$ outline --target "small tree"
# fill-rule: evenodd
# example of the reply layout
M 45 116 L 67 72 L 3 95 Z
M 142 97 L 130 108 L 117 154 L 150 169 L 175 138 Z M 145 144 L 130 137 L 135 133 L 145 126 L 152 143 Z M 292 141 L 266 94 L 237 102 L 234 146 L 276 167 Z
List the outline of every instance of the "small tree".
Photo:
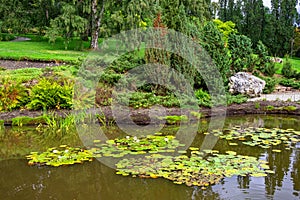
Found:
M 222 76 L 224 82 L 226 83 L 230 74 L 230 59 L 228 50 L 225 46 L 225 41 L 223 35 L 219 30 L 216 25 L 212 22 L 208 22 L 204 27 L 202 31 L 201 37 L 201 44 L 209 54 L 213 60 L 220 73 Z
M 286 56 L 286 61 L 284 62 L 283 67 L 281 71 L 282 75 L 287 78 L 292 78 L 296 75 L 296 71 L 292 68 L 292 65 L 288 58 Z
M 260 41 L 259 41 L 257 46 L 256 51 L 258 57 L 257 58 L 257 65 L 259 70 L 263 70 L 265 68 L 266 64 L 271 62 L 271 61 L 268 55 L 268 50 L 266 46 Z
M 45 36 L 48 37 L 50 42 L 55 42 L 58 37 L 62 36 L 64 39 L 65 49 L 67 49 L 71 38 L 74 36 L 80 36 L 86 30 L 87 24 L 87 20 L 78 15 L 77 15 L 75 6 L 70 4 L 65 3 L 62 7 L 62 14 L 57 17 L 50 22 L 50 27 L 48 28 Z

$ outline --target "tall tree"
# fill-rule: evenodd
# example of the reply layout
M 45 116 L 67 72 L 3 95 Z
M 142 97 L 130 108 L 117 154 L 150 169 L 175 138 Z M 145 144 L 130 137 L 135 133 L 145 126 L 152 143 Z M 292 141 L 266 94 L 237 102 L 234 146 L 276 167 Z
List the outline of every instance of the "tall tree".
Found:
M 97 0 L 92 0 L 91 5 L 91 14 L 92 18 L 91 23 L 91 43 L 90 46 L 92 47 L 90 48 L 95 50 L 98 49 L 98 41 L 100 29 L 101 24 L 106 2 L 107 1 L 103 0 L 99 5 L 99 1 Z

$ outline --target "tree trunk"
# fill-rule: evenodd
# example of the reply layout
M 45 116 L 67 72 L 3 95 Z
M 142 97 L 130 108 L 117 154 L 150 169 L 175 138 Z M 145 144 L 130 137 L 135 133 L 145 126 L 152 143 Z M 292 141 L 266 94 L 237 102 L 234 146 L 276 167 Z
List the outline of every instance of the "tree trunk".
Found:
M 102 0 L 102 7 L 100 13 L 98 11 L 98 0 L 92 0 L 92 19 L 92 23 L 91 40 L 91 45 L 90 43 L 91 49 L 96 50 L 98 49 L 98 39 L 100 30 L 101 22 L 104 11 L 105 4 L 105 0 Z

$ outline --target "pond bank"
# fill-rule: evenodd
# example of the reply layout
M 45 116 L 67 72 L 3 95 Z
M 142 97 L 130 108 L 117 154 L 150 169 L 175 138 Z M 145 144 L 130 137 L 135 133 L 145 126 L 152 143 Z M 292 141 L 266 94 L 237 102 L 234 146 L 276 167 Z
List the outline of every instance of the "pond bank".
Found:
M 281 114 L 296 115 L 300 115 L 300 104 L 294 102 L 272 101 L 257 101 L 255 102 L 248 102 L 241 104 L 233 104 L 229 106 L 225 107 L 215 107 L 213 113 L 210 108 L 202 108 L 198 111 L 201 113 L 201 117 L 205 117 L 218 116 L 226 114 L 226 116 L 240 115 L 255 114 Z M 136 124 L 141 125 L 145 125 L 151 123 L 149 116 L 150 109 L 131 109 L 129 114 L 123 111 L 117 111 L 118 119 L 119 122 L 127 123 L 128 119 L 132 119 Z M 12 125 L 12 119 L 18 117 L 32 117 L 32 118 L 41 116 L 46 113 L 42 111 L 15 110 L 11 112 L 6 112 L 0 113 L 0 120 L 3 120 L 5 125 Z M 166 108 L 164 113 L 162 110 L 155 110 L 155 114 L 159 116 L 187 115 L 190 120 L 197 120 L 198 116 L 191 114 L 191 110 L 187 109 L 173 108 Z M 104 115 L 103 119 L 108 122 L 114 121 L 113 113 L 110 106 L 99 108 L 92 112 L 96 114 Z M 48 114 L 58 116 L 66 116 L 73 112 L 70 110 L 54 110 L 46 112 Z

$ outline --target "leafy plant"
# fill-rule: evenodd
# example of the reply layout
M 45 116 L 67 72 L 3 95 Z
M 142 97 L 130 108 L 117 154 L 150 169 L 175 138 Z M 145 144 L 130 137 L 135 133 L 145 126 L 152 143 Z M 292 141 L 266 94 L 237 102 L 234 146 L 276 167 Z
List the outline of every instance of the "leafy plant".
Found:
M 279 83 L 280 84 L 287 87 L 291 87 L 295 89 L 300 89 L 300 82 L 295 80 L 296 79 L 281 79 Z
M 10 111 L 14 109 L 18 108 L 25 104 L 27 100 L 26 96 L 27 96 L 26 88 L 19 83 L 8 79 L 2 79 L 0 85 L 0 111 Z
M 267 63 L 263 66 L 265 67 L 260 70 L 264 73 L 264 75 L 272 77 L 276 72 L 278 68 L 276 66 L 274 62 L 269 62 L 271 63 Z
M 292 65 L 288 58 L 286 58 L 286 60 L 283 64 L 283 66 L 281 72 L 282 75 L 287 78 L 293 78 L 296 73 L 297 75 L 297 71 L 292 68 Z
M 168 124 L 177 124 L 181 122 L 186 122 L 188 121 L 188 117 L 185 115 L 178 116 L 174 115 L 175 116 L 166 116 L 161 118 L 164 119 L 165 119 Z
M 248 97 L 242 94 L 234 95 L 228 94 L 226 95 L 227 101 L 227 105 L 230 105 L 234 103 L 239 104 L 241 104 L 247 102 L 248 98 Z
M 268 77 L 259 77 L 262 79 L 266 82 L 265 88 L 263 89 L 263 93 L 268 94 L 272 93 L 275 89 L 275 87 L 277 83 L 277 82 L 274 78 Z
M 275 128 L 271 129 L 250 127 L 248 128 L 234 127 L 230 128 L 232 129 L 227 129 L 222 131 L 218 130 L 214 130 L 209 134 L 213 134 L 230 141 L 234 140 L 239 141 L 243 141 L 242 144 L 253 146 L 258 146 L 262 148 L 271 148 L 272 146 L 276 146 L 281 144 L 285 144 L 287 150 L 300 141 L 300 132 L 292 129 L 281 129 Z M 275 109 L 274 106 L 267 106 L 268 109 Z
M 53 109 L 67 109 L 71 108 L 72 104 L 73 92 L 73 82 L 71 81 L 65 81 L 61 84 L 54 80 L 47 79 L 43 79 L 39 81 L 39 83 L 32 87 L 31 91 L 30 92 L 30 101 L 27 105 L 28 108 L 32 110 L 37 110 L 44 109 L 42 110 Z
M 238 72 L 242 71 L 248 67 L 251 63 L 252 56 L 251 56 L 253 52 L 251 39 L 243 35 L 230 34 L 228 40 L 228 47 L 230 51 L 232 61 L 231 68 L 234 72 Z
M 209 93 L 201 89 L 199 89 L 195 91 L 195 95 L 198 101 L 198 105 L 206 107 L 211 107 L 212 105 L 211 101 L 211 97 Z
M 92 161 L 93 159 L 93 154 L 90 150 L 86 150 L 79 148 L 68 147 L 67 145 L 61 145 L 60 147 L 56 148 L 50 148 L 46 151 L 42 153 L 35 152 L 31 152 L 31 154 L 27 156 L 29 166 L 30 165 L 46 165 L 56 167 L 64 165 L 80 164 L 87 161 Z

